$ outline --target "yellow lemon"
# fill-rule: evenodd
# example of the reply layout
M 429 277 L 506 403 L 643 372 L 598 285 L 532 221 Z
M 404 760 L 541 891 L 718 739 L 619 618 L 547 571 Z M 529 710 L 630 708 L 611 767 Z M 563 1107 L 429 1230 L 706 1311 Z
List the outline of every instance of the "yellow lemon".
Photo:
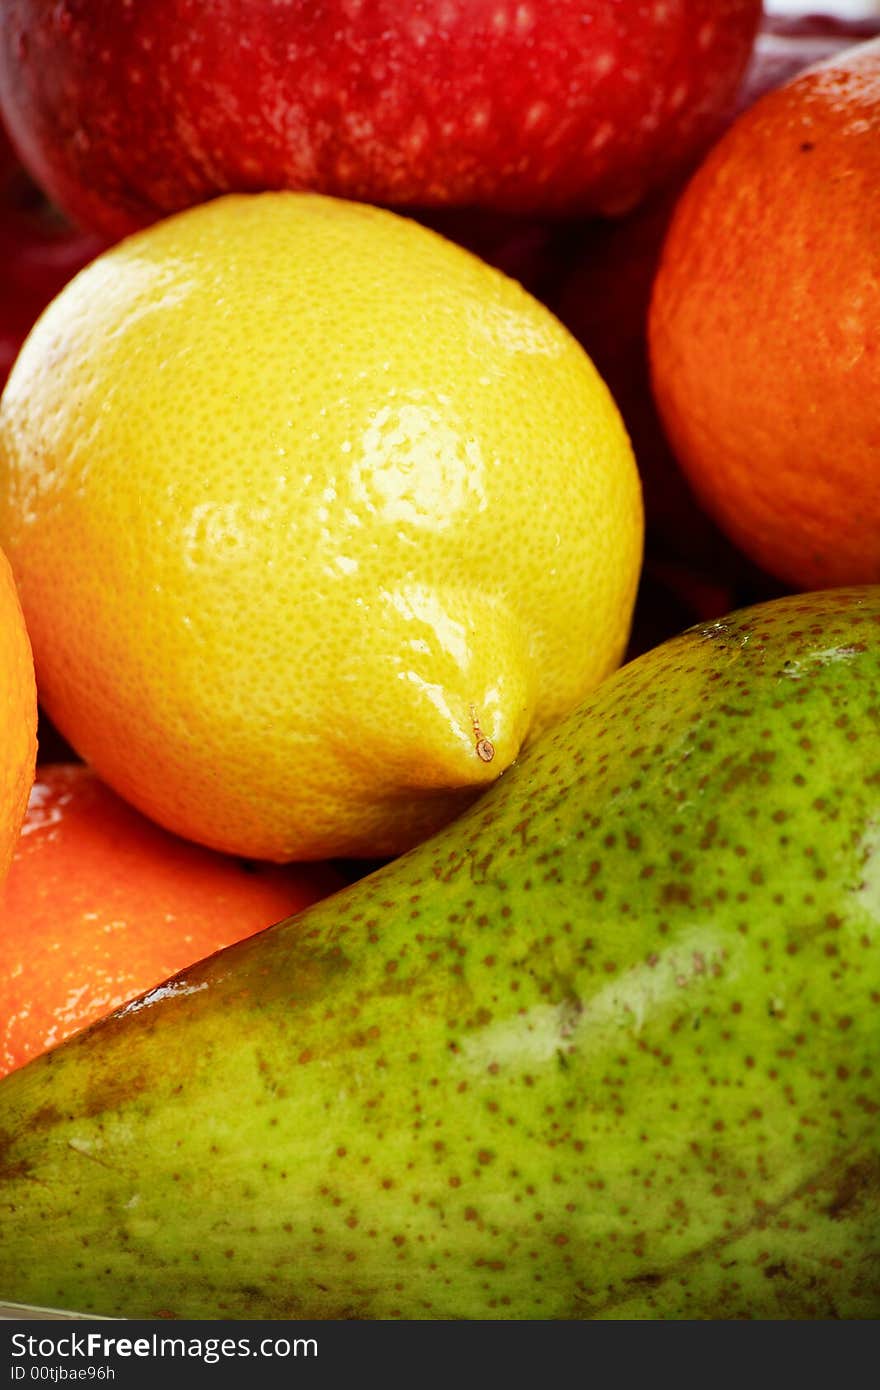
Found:
M 555 722 L 619 663 L 627 639 L 641 558 L 642 510 L 636 467 L 617 409 L 589 359 L 553 316 L 514 282 L 412 221 L 375 208 L 300 193 L 229 196 L 167 219 L 111 248 L 70 283 L 37 323 L 17 360 L 0 405 L 0 537 L 16 573 L 35 656 L 41 700 L 61 732 L 117 791 L 164 826 L 214 848 L 267 859 L 394 855 L 446 822 L 511 763 L 524 743 Z

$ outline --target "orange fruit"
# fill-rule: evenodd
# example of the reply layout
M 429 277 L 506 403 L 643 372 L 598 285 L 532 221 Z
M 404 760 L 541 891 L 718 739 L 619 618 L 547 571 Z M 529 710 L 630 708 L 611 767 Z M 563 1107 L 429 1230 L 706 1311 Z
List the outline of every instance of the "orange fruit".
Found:
M 342 885 L 343 879 L 328 865 L 278 867 L 237 860 L 186 842 L 164 831 L 124 803 L 83 764 L 57 764 L 38 768 L 20 838 L 0 902 L 0 1076 L 19 1066 L 115 1008 L 150 989 L 189 964 L 298 911 Z
M 734 541 L 764 569 L 797 589 L 880 581 L 880 39 L 817 65 L 762 99 L 740 116 L 704 162 L 680 200 L 666 240 L 654 288 L 649 327 L 654 391 L 672 446 L 701 501 Z
M 37 702 L 33 660 L 30 643 L 12 572 L 5 556 L 0 552 L 0 749 L 0 883 L 7 874 L 25 813 L 34 775 L 37 746 Z

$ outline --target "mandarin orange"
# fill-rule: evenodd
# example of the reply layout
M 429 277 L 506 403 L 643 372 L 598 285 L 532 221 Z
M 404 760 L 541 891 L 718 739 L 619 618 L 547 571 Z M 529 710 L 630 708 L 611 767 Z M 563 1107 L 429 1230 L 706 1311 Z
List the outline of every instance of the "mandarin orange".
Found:
M 85 765 L 57 764 L 38 768 L 20 840 L 0 902 L 0 1076 L 19 1066 L 115 1008 L 159 984 L 184 967 L 294 913 L 342 885 L 343 879 L 329 865 L 279 867 L 236 860 L 189 843 L 164 831 L 124 803 Z
M 0 552 L 0 736 L 0 880 L 1 884 L 9 868 L 27 806 L 28 796 L 33 782 L 37 747 L 37 701 L 33 659 L 30 642 L 11 569 L 4 555 Z
M 675 453 L 702 503 L 746 554 L 786 584 L 802 589 L 880 580 L 880 123 L 880 40 L 873 40 L 813 67 L 763 98 L 738 118 L 695 175 L 677 206 L 655 282 L 649 328 L 653 383 L 658 405 Z

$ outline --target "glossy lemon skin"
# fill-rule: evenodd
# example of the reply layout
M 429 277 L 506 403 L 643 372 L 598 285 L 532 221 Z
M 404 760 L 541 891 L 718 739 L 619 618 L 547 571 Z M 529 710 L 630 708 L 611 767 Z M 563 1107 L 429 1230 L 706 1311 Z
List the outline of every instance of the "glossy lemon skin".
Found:
M 555 319 L 517 284 L 410 220 L 373 208 L 310 195 L 275 193 L 224 198 L 170 218 L 118 244 L 75 278 L 47 310 L 21 352 L 0 406 L 0 538 L 14 567 L 32 635 L 42 700 L 63 734 L 117 791 L 172 830 L 229 852 L 276 860 L 397 853 L 446 821 L 620 662 L 628 633 L 641 557 L 642 511 L 636 467 L 617 409 L 586 355 Z

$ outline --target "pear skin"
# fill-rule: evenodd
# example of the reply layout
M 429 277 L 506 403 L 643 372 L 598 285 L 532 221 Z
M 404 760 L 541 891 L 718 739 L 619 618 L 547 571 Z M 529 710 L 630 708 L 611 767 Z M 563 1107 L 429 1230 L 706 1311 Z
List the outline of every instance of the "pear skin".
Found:
M 874 1318 L 880 1305 L 880 587 L 785 598 L 691 630 L 624 667 L 558 728 L 540 738 L 454 825 L 331 899 L 190 969 L 0 1082 L 0 1297 L 121 1317 L 319 1319 Z

